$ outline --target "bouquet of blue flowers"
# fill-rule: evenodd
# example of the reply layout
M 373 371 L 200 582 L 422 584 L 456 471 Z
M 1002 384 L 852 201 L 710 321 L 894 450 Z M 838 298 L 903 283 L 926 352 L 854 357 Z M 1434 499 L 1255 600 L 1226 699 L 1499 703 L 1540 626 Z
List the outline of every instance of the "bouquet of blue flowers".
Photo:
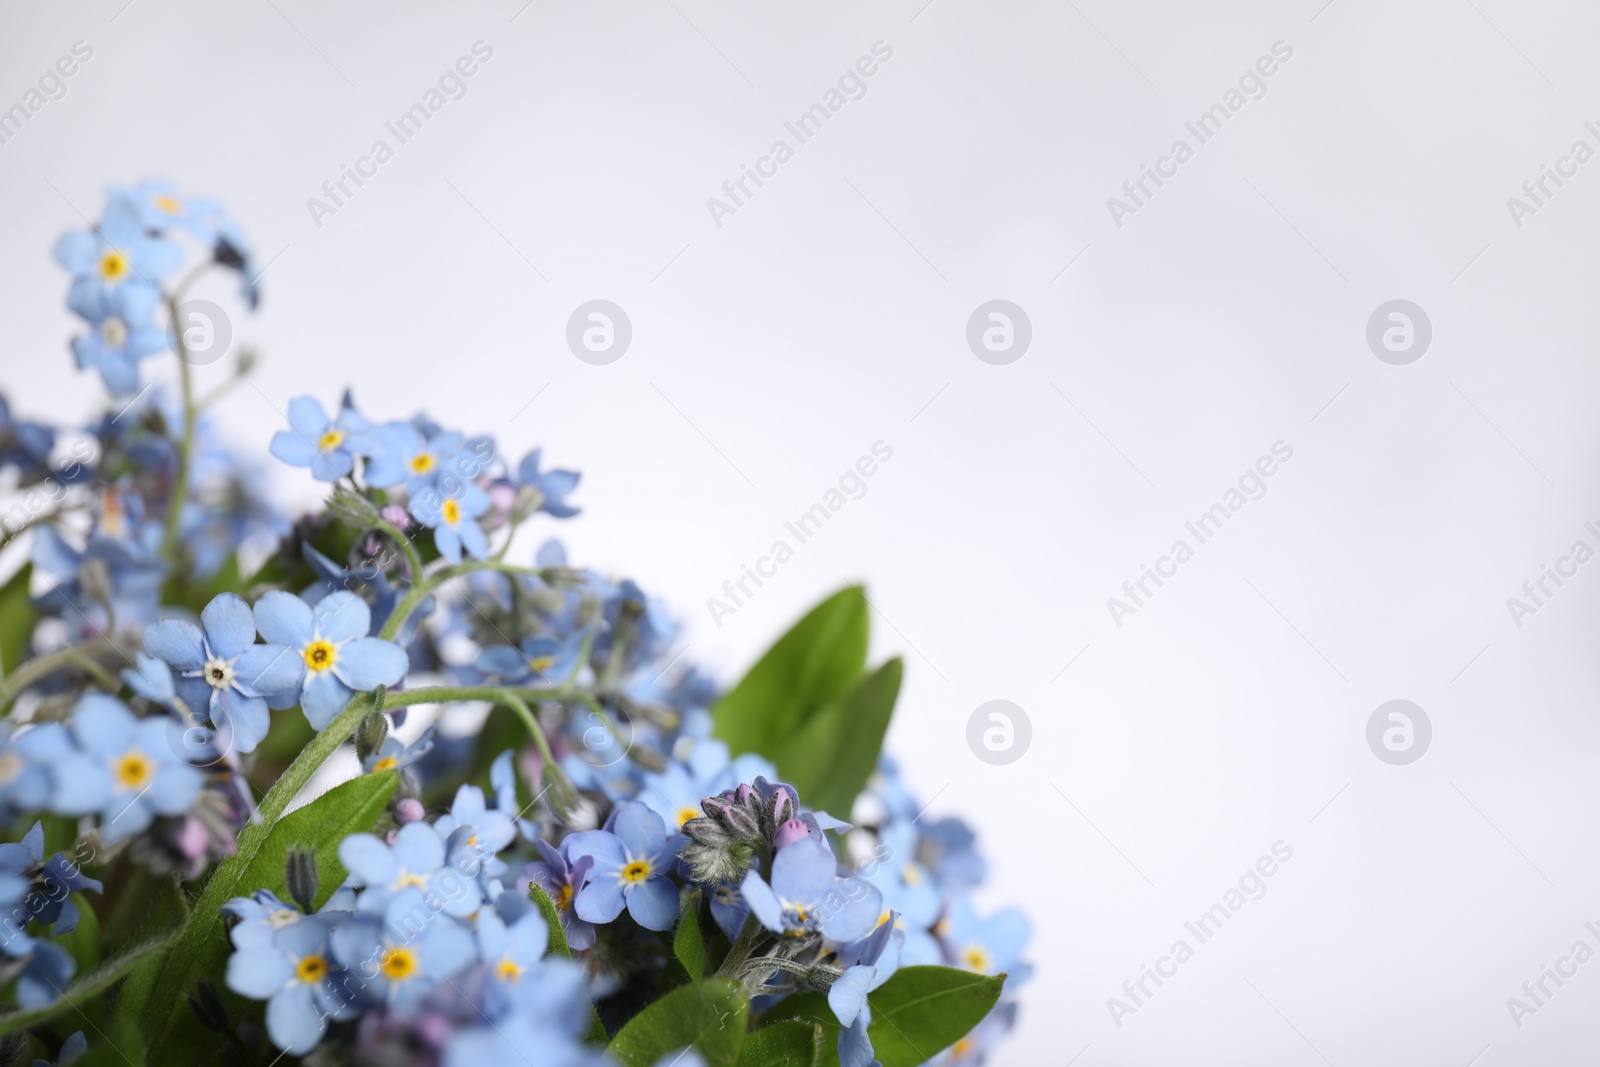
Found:
M 928 816 L 880 749 L 902 682 L 900 660 L 868 667 L 868 604 L 857 587 L 820 603 L 725 692 L 675 654 L 678 626 L 638 584 L 574 565 L 552 539 L 526 564 L 509 557 L 521 526 L 572 517 L 579 474 L 547 466 L 538 449 L 512 464 L 489 436 L 468 436 L 427 419 L 369 419 L 346 393 L 332 414 L 310 396 L 290 401 L 269 452 L 329 487 L 322 511 L 287 521 L 265 497 L 259 471 L 225 446 L 207 411 L 255 362 L 220 305 L 196 295 L 196 283 L 231 275 L 253 311 L 260 277 L 240 227 L 217 204 L 154 182 L 111 190 L 97 225 L 61 237 L 54 256 L 71 275 L 67 304 L 86 324 L 71 346 L 80 367 L 97 369 L 114 400 L 103 417 L 80 429 L 29 421 L 0 410 L 0 833 L 0 1063 L 326 1065 L 800 1067 L 978 1063 L 1012 1025 L 1028 922 L 1015 908 L 985 915 L 971 901 L 986 869 L 965 822 Z M 141 384 L 141 363 L 170 353 L 178 387 Z

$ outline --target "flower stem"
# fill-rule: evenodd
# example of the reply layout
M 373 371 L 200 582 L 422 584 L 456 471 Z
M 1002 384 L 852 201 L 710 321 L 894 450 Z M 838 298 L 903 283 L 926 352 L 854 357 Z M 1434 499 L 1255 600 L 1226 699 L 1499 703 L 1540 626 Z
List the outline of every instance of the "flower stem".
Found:
M 509 574 L 544 578 L 545 571 L 491 559 L 487 560 L 472 560 L 444 567 L 425 577 L 415 579 L 411 588 L 396 606 L 380 632 L 379 637 L 392 640 L 409 617 L 428 595 L 453 578 L 478 571 L 489 570 Z M 421 575 L 420 562 L 414 575 Z
M 171 295 L 166 298 L 170 327 L 173 333 L 179 365 L 182 400 L 183 427 L 176 460 L 177 464 L 168 508 L 162 545 L 162 555 L 172 558 L 177 542 L 182 511 L 187 496 L 189 473 L 195 435 L 197 416 L 191 367 L 181 327 L 178 321 L 177 296 Z
M 106 684 L 112 693 L 121 688 L 114 675 L 92 660 L 92 655 L 114 648 L 109 638 L 100 638 L 90 642 L 67 647 L 22 663 L 0 685 L 0 713 L 5 712 L 18 695 L 30 685 L 63 667 L 76 666 L 87 671 Z

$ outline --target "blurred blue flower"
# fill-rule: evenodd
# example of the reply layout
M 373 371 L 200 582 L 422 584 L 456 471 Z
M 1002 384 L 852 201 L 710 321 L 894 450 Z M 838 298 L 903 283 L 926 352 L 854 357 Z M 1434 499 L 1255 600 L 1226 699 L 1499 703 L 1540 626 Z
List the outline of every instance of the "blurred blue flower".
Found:
M 463 548 L 475 558 L 485 558 L 488 550 L 487 538 L 475 519 L 489 509 L 489 498 L 481 488 L 473 483 L 461 482 L 455 495 L 446 495 L 432 486 L 424 486 L 414 492 L 409 506 L 411 513 L 418 521 L 434 530 L 435 544 L 441 555 L 453 563 L 461 562 Z
M 360 992 L 364 999 L 399 1012 L 413 1012 L 437 986 L 459 975 L 478 958 L 474 940 L 465 927 L 451 919 L 435 915 L 413 932 L 401 930 L 374 915 L 357 914 L 334 927 L 331 940 L 335 958 L 347 969 L 359 974 L 364 984 Z
M 82 1031 L 76 1031 L 63 1042 L 59 1051 L 58 1056 L 54 1063 L 41 1059 L 35 1059 L 33 1067 L 66 1067 L 75 1062 L 87 1051 L 88 1045 L 87 1040 Z
M 276 1047 L 292 1055 L 305 1055 L 318 1045 L 327 1028 L 327 1020 L 351 1017 L 355 1009 L 334 979 L 339 971 L 331 957 L 329 926 L 318 917 L 309 917 L 278 929 L 267 943 L 238 947 L 228 960 L 225 981 L 230 990 L 255 1000 L 267 1000 L 266 1021 L 268 1035 Z
M 109 844 L 145 830 L 157 815 L 173 816 L 185 813 L 194 805 L 204 781 L 201 772 L 174 755 L 182 726 L 165 717 L 138 719 L 120 700 L 93 692 L 81 698 L 70 714 L 69 723 L 79 751 L 57 760 L 52 810 L 65 816 L 99 813 L 101 838 Z
M 576 895 L 587 880 L 595 861 L 591 856 L 584 855 L 568 858 L 565 841 L 560 849 L 540 839 L 534 842 L 542 860 L 526 864 L 517 882 L 518 891 L 527 895 L 530 885 L 537 885 L 554 903 L 569 947 L 576 952 L 591 948 L 595 941 L 595 925 L 577 915 L 573 906 Z
M 522 486 L 534 488 L 538 494 L 537 510 L 542 510 L 556 518 L 569 518 L 579 513 L 579 509 L 565 503 L 565 499 L 577 486 L 581 478 L 580 472 L 556 469 L 543 472 L 539 471 L 542 449 L 535 449 L 522 460 L 518 468 L 518 481 Z
M 147 233 L 138 209 L 126 199 L 114 198 L 106 205 L 100 224 L 94 230 L 70 231 L 59 238 L 52 252 L 57 261 L 74 276 L 67 302 L 70 309 L 94 323 L 108 317 L 108 296 L 123 286 L 137 286 L 152 290 L 181 264 L 183 256 L 180 246 Z
M 474 914 L 483 900 L 477 883 L 446 863 L 447 854 L 444 840 L 435 828 L 425 823 L 411 823 L 397 831 L 392 845 L 370 833 L 351 834 L 340 843 L 338 854 L 354 885 L 367 887 L 359 898 L 358 911 L 382 913 L 393 929 L 406 929 L 416 916 L 436 911 L 462 919 Z
M 307 395 L 290 400 L 288 411 L 289 430 L 276 431 L 268 448 L 273 456 L 292 466 L 309 468 L 314 479 L 331 483 L 353 472 L 355 454 L 353 442 L 372 429 L 371 424 L 350 406 L 342 407 L 336 420 L 330 420 L 317 400 Z
M 588 631 L 580 630 L 563 639 L 543 635 L 524 638 L 518 648 L 507 644 L 490 644 L 479 653 L 474 666 L 485 674 L 498 676 L 502 682 L 513 685 L 546 683 L 561 684 L 568 682 L 581 664 L 582 654 Z

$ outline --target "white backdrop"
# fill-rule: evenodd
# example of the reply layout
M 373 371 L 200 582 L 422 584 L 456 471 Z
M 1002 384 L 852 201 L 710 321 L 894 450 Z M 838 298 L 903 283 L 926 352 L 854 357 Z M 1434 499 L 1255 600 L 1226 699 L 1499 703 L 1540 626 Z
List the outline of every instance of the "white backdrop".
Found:
M 584 471 L 581 518 L 559 529 L 577 561 L 625 570 L 678 606 L 691 656 L 729 680 L 805 606 L 847 580 L 866 580 L 875 609 L 874 657 L 905 653 L 909 679 L 890 741 L 923 796 L 978 823 L 994 872 L 986 903 L 1021 903 L 1036 923 L 1020 1030 L 1000 1064 L 1588 1064 L 1600 1045 L 1600 962 L 1581 966 L 1518 1021 L 1506 1003 L 1581 940 L 1600 950 L 1600 863 L 1595 847 L 1600 566 L 1557 563 L 1599 518 L 1592 243 L 1600 234 L 1600 165 L 1570 158 L 1576 140 L 1600 150 L 1595 7 L 1573 3 L 1461 0 L 1150 3 L 911 0 L 730 5 L 701 0 L 515 0 L 467 6 L 97 0 L 88 5 L 7 4 L 0 41 L 0 108 L 12 105 L 78 40 L 94 55 L 0 150 L 4 383 L 19 410 L 78 419 L 102 402 L 97 381 L 71 368 L 64 278 L 47 256 L 56 234 L 97 210 L 104 185 L 158 175 L 226 199 L 268 266 L 260 314 L 234 322 L 267 362 L 222 408 L 236 441 L 262 454 L 289 397 L 309 392 L 331 405 L 347 382 L 373 417 L 432 416 Z M 893 458 L 735 614 L 715 625 L 705 604 L 881 440 Z M 634 338 L 617 362 L 590 366 L 566 347 L 567 317 L 592 298 L 625 308 Z M 967 748 L 968 716 L 995 697 L 1025 708 L 1033 738 L 1021 760 L 992 767 Z M 1422 759 L 1392 766 L 1368 748 L 1368 717 L 1393 698 L 1416 702 L 1433 728 Z M 994 298 L 1024 309 L 1032 344 L 1006 366 L 979 360 L 965 339 L 969 315 Z M 1430 345 L 1380 360 L 1366 340 L 1368 317 L 1389 300 L 1413 301 L 1432 325 Z M 1206 945 L 1185 930 L 1281 840 L 1294 854 Z M 406 144 L 385 130 L 480 40 L 493 53 Z M 1292 454 L 1204 545 L 1186 529 L 1280 441 Z M 1117 1025 L 1107 1003 L 1182 937 L 1197 951 Z M 786 129 L 877 44 L 882 59 L 805 143 Z M 382 138 L 395 152 L 329 216 L 306 206 Z M 1518 621 L 1506 605 L 1544 565 L 1577 571 Z M 1121 590 L 1184 539 L 1194 554 L 1136 605 Z M 725 213 L 706 201 L 758 163 L 772 175 Z M 316 499 L 303 472 L 276 469 L 286 504 Z M 1217 103 L 1227 119 L 1203 141 L 1187 127 Z M 781 165 L 760 162 L 780 138 L 794 151 Z M 1181 138 L 1193 157 L 1162 163 Z

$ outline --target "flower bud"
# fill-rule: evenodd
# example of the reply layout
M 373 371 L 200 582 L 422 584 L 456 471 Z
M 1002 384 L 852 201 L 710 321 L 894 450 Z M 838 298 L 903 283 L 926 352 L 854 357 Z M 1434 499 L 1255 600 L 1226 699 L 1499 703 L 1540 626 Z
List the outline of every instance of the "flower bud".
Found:
M 313 911 L 319 880 L 314 848 L 290 847 L 286 860 L 285 882 L 289 896 L 304 913 L 309 914 Z
M 559 765 L 552 763 L 541 768 L 541 780 L 544 787 L 544 798 L 551 812 L 558 821 L 569 821 L 578 808 L 580 801 L 576 788 Z
M 388 735 L 389 725 L 387 717 L 381 712 L 374 711 L 363 717 L 359 724 L 355 734 L 355 745 L 358 758 L 364 763 L 381 748 Z
M 401 800 L 396 806 L 394 815 L 396 822 L 402 826 L 421 821 L 425 818 L 426 812 L 419 799 L 407 797 Z
M 188 1003 L 198 1021 L 210 1031 L 226 1034 L 231 1032 L 233 1028 L 227 1009 L 216 987 L 209 982 L 201 981 L 197 983 L 195 992 L 188 994 Z
M 773 845 L 776 850 L 781 850 L 790 844 L 809 838 L 809 830 L 802 820 L 795 818 L 786 821 L 780 825 L 773 839 Z

